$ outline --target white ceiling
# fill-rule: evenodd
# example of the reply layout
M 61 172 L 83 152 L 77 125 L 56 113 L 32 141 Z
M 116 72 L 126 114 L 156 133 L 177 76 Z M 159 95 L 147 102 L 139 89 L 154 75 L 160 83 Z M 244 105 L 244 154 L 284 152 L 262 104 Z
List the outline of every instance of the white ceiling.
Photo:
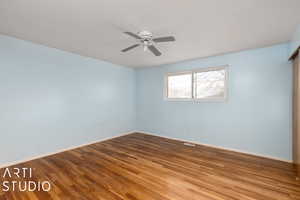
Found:
M 254 48 L 267 46 L 288 41 L 300 20 L 300 0 L 40 0 L 0 0 L 0 33 L 31 41 L 64 50 L 126 66 L 139 67 L 152 66 L 225 53 Z M 155 58 L 150 52 L 143 52 L 142 46 L 126 53 L 121 53 L 120 50 L 135 43 L 134 39 L 121 32 L 126 31 L 138 32 L 142 30 L 148 30 L 153 32 L 154 36 L 161 36 L 174 35 L 177 41 L 172 43 L 161 43 L 156 46 L 162 51 L 163 55 Z

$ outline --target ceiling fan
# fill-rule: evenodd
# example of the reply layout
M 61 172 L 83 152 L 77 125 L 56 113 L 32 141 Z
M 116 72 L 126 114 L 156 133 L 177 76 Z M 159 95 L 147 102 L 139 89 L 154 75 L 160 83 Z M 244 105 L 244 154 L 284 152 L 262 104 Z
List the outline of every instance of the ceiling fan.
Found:
M 126 52 L 139 46 L 143 46 L 144 50 L 145 51 L 149 50 L 150 51 L 156 56 L 160 56 L 162 53 L 155 47 L 155 43 L 167 42 L 171 42 L 175 41 L 175 38 L 173 36 L 169 36 L 163 37 L 153 38 L 153 36 L 151 32 L 147 31 L 141 31 L 136 34 L 131 32 L 124 32 L 124 34 L 126 34 L 138 40 L 140 42 L 137 44 L 135 44 L 126 48 L 120 51 L 125 52 Z

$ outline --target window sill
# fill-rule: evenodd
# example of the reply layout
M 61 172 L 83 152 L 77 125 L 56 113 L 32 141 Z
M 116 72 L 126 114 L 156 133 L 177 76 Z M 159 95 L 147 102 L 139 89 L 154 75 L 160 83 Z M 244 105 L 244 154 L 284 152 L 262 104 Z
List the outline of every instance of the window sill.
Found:
M 199 102 L 210 103 L 210 102 L 214 103 L 216 102 L 221 103 L 225 103 L 229 100 L 226 98 L 209 98 L 201 99 L 185 98 L 164 98 L 164 101 L 175 102 Z

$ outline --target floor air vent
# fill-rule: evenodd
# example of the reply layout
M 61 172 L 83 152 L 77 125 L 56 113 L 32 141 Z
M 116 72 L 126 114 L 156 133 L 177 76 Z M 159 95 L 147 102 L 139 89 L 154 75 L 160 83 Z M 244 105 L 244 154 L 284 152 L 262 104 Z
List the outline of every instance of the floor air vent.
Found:
M 196 145 L 192 143 L 188 143 L 187 142 L 183 143 L 186 147 L 187 146 L 195 147 Z

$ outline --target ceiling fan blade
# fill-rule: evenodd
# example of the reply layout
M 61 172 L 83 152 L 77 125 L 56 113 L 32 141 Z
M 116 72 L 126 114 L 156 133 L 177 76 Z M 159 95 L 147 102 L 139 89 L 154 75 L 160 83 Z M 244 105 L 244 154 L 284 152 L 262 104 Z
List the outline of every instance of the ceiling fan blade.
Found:
M 143 39 L 141 37 L 136 34 L 135 34 L 131 32 L 123 32 L 126 34 L 137 39 Z
M 161 54 L 161 53 L 155 46 L 151 45 L 147 47 L 149 48 L 148 49 L 156 56 L 160 56 Z
M 134 45 L 133 45 L 122 50 L 120 51 L 124 52 L 128 51 L 136 47 L 140 46 L 140 44 L 136 44 Z
M 168 37 L 164 37 L 154 38 L 153 41 L 156 42 L 168 42 L 175 41 L 175 38 L 172 36 L 166 36 Z

